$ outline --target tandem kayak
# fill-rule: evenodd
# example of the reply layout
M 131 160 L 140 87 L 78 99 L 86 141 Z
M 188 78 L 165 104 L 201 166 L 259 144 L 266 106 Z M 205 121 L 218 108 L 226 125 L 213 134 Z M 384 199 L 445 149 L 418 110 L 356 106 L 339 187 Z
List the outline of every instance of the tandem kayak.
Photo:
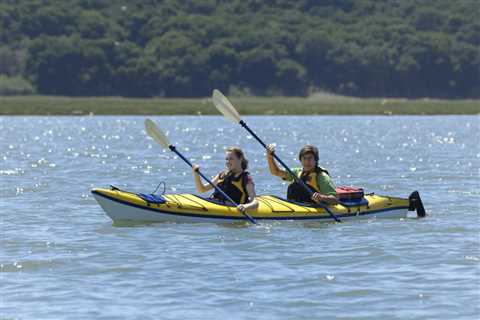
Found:
M 192 194 L 172 194 L 154 195 L 136 194 L 113 187 L 109 189 L 96 188 L 91 191 L 94 197 L 109 217 L 115 222 L 182 222 L 191 223 L 204 222 L 225 223 L 246 221 L 245 217 L 233 206 L 222 203 L 212 199 Z M 372 194 L 365 195 L 363 199 L 327 206 L 341 221 L 366 218 L 406 218 L 408 211 L 417 211 L 417 217 L 426 216 L 418 192 L 414 191 L 408 199 Z M 325 222 L 333 222 L 332 218 L 322 206 L 313 204 L 297 203 L 272 195 L 257 196 L 259 207 L 248 212 L 256 221 L 303 220 Z

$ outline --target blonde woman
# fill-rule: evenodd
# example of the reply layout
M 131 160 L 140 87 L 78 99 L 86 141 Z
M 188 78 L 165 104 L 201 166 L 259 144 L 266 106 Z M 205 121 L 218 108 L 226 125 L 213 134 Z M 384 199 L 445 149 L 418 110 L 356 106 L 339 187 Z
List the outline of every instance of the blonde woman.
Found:
M 226 149 L 225 158 L 225 163 L 226 169 L 218 174 L 212 179 L 212 183 L 221 189 L 238 205 L 237 208 L 240 212 L 244 212 L 250 209 L 252 210 L 258 208 L 258 201 L 255 199 L 256 195 L 253 180 L 247 170 L 248 166 L 248 161 L 240 148 L 234 147 L 230 147 Z M 209 184 L 203 184 L 198 173 L 199 169 L 200 169 L 198 165 L 193 165 L 192 170 L 194 176 L 195 184 L 197 192 L 204 193 L 214 188 Z M 211 196 L 211 198 L 225 202 L 229 202 L 220 192 L 216 191 Z

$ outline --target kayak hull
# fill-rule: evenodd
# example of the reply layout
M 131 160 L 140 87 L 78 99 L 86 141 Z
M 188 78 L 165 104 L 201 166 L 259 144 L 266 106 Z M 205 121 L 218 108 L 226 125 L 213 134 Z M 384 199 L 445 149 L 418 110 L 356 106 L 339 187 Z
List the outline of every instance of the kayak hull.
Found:
M 164 195 L 165 203 L 160 204 L 150 203 L 135 194 L 115 189 L 93 189 L 92 194 L 110 219 L 116 222 L 166 222 L 189 223 L 209 222 L 218 223 L 246 222 L 245 217 L 237 211 L 235 207 L 217 203 L 205 198 L 190 194 L 180 194 Z M 293 220 L 319 222 L 331 222 L 335 220 L 321 207 L 307 206 L 292 202 L 273 196 L 258 196 L 259 208 L 248 212 L 257 221 L 272 221 Z M 409 207 L 409 199 L 372 195 L 366 195 L 364 203 L 356 205 L 333 205 L 328 207 L 341 221 L 374 218 L 407 218 Z

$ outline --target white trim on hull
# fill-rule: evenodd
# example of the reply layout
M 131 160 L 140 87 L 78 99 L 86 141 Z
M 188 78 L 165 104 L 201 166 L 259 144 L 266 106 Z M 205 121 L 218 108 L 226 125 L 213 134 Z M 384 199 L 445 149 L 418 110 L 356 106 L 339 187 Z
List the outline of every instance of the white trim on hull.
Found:
M 163 211 L 145 209 L 115 201 L 93 192 L 94 197 L 109 217 L 114 221 L 149 222 L 164 222 L 197 223 L 201 222 L 222 223 L 228 223 L 246 221 L 242 218 L 237 219 L 231 218 L 211 217 L 207 217 L 184 214 L 161 212 Z M 408 208 L 393 208 L 380 210 L 373 212 L 368 212 L 346 216 L 341 216 L 341 221 L 348 220 L 366 219 L 379 218 L 406 218 L 408 213 Z M 331 217 L 313 218 L 274 218 L 256 218 L 258 221 L 273 221 L 290 220 L 316 222 L 330 222 L 334 221 Z

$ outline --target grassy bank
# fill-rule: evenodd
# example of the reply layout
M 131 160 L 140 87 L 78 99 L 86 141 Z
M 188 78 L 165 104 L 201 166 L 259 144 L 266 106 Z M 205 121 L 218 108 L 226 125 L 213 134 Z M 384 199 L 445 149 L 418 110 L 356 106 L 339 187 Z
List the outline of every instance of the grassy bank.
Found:
M 346 97 L 324 94 L 317 94 L 307 98 L 291 97 L 232 97 L 231 101 L 241 114 L 275 115 L 302 114 L 336 114 L 340 115 L 367 114 L 394 114 L 398 115 L 415 114 L 480 114 L 480 100 L 474 100 L 392 99 L 372 98 L 366 99 Z M 165 99 L 161 98 L 145 99 L 138 99 L 114 97 L 103 97 L 81 98 L 45 96 L 15 96 L 13 97 L 0 97 L 0 115 L 87 115 L 91 114 L 100 115 L 169 115 L 218 114 L 210 99 L 206 98 L 192 99 Z

